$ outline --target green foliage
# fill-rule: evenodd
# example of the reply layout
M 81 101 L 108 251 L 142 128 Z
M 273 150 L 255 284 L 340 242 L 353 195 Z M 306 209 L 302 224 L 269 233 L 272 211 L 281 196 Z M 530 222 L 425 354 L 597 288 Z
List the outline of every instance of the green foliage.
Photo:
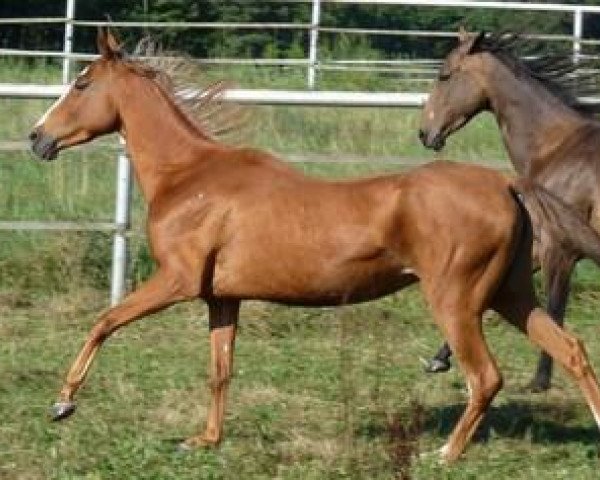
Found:
M 572 27 L 572 15 L 552 12 L 515 12 L 503 10 L 446 8 L 422 6 L 372 5 L 339 4 L 322 2 L 321 25 L 328 27 L 345 27 L 411 30 L 431 30 L 454 31 L 460 24 L 474 30 L 512 30 L 530 33 L 555 33 L 570 34 Z M 104 20 L 107 13 L 113 20 L 213 22 L 251 23 L 266 22 L 309 24 L 311 19 L 311 2 L 239 0 L 228 1 L 212 0 L 138 0 L 134 2 L 123 0 L 96 0 L 92 2 L 77 1 L 76 15 L 77 19 Z M 148 29 L 146 33 L 155 34 L 167 48 L 183 51 L 198 57 L 256 57 L 307 58 L 308 32 L 289 29 L 167 29 Z M 446 52 L 452 40 L 421 38 L 391 35 L 375 35 L 363 41 L 381 58 L 436 58 Z M 63 29 L 60 25 L 4 26 L 0 38 L 0 47 L 61 49 Z M 64 16 L 64 1 L 40 2 L 36 0 L 24 0 L 19 2 L 3 2 L 0 6 L 0 17 L 43 16 Z M 88 51 L 93 49 L 95 30 L 88 28 L 75 28 L 75 50 Z M 343 41 L 338 33 L 321 33 L 323 59 L 332 54 L 337 43 Z M 585 17 L 585 31 L 588 38 L 600 37 L 600 28 L 594 14 Z M 141 35 L 128 30 L 121 33 L 132 45 Z M 588 1 L 579 3 L 596 4 L 593 0 Z

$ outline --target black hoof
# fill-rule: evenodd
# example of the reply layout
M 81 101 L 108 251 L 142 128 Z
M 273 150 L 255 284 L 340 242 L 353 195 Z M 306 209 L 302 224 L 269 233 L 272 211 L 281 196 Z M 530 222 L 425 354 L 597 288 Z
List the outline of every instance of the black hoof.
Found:
M 68 401 L 62 402 L 57 402 L 51 407 L 50 411 L 50 415 L 53 421 L 59 421 L 64 419 L 68 417 L 73 414 L 76 408 L 76 403 Z
M 526 391 L 532 393 L 541 393 L 550 390 L 550 381 L 546 380 L 533 379 L 525 388 Z
M 439 373 L 448 371 L 451 367 L 451 363 L 446 360 L 441 360 L 437 358 L 433 358 L 428 362 L 426 363 L 424 368 L 425 372 L 430 373 Z

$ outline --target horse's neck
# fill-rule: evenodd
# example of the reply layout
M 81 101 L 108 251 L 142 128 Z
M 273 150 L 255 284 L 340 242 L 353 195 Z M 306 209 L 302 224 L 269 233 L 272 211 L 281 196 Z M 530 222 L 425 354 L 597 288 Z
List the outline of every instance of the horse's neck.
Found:
M 180 166 L 194 162 L 202 162 L 202 149 L 210 144 L 208 137 L 202 135 L 178 109 L 167 95 L 162 92 L 158 86 L 148 84 L 148 80 L 138 79 L 139 83 L 121 102 L 119 107 L 122 121 L 122 133 L 126 140 L 127 146 L 141 190 L 146 200 L 150 203 L 169 175 L 170 166 Z
M 519 79 L 505 66 L 499 62 L 493 74 L 493 82 L 489 81 L 487 87 L 490 107 L 497 120 L 503 140 L 515 169 L 522 175 L 527 175 L 534 169 L 540 168 L 569 137 L 585 123 L 582 117 L 543 87 L 532 80 Z

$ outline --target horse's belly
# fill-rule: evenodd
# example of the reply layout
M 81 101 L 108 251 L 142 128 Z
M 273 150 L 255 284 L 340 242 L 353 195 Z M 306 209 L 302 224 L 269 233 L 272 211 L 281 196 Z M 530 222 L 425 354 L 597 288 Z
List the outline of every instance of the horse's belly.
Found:
M 273 261 L 231 270 L 216 268 L 213 280 L 213 291 L 215 295 L 248 299 L 265 300 L 298 305 L 335 305 L 365 301 L 387 295 L 415 282 L 417 279 L 413 271 L 393 261 L 378 259 L 370 261 L 349 262 L 348 264 L 331 264 L 326 261 L 320 262 L 287 262 L 283 259 L 279 262 Z

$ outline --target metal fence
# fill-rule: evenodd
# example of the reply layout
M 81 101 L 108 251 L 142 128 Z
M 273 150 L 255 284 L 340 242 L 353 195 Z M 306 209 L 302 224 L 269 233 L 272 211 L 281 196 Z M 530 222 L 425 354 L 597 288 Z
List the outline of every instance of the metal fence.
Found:
M 198 59 L 206 63 L 303 66 L 307 68 L 307 87 L 313 89 L 316 85 L 316 71 L 356 69 L 360 68 L 396 70 L 406 72 L 408 64 L 414 73 L 425 75 L 425 79 L 430 79 L 437 66 L 437 59 L 403 60 L 383 60 L 321 59 L 319 55 L 319 33 L 358 35 L 377 35 L 433 38 L 437 37 L 450 38 L 455 36 L 456 32 L 365 28 L 335 27 L 321 24 L 321 13 L 328 5 L 351 4 L 392 5 L 434 8 L 439 7 L 469 9 L 482 9 L 566 13 L 572 15 L 572 35 L 531 35 L 531 37 L 548 41 L 572 43 L 575 58 L 581 57 L 581 47 L 585 44 L 600 44 L 600 40 L 585 38 L 583 28 L 585 15 L 600 15 L 600 6 L 544 3 L 538 2 L 457 1 L 447 0 L 299 0 L 312 5 L 311 23 L 290 22 L 286 23 L 262 22 L 161 22 L 139 21 L 99 21 L 79 20 L 75 18 L 76 0 L 65 0 L 65 17 L 27 18 L 0 18 L 0 25 L 17 24 L 64 24 L 63 51 L 0 49 L 0 56 L 59 57 L 63 59 L 63 83 L 67 83 L 70 75 L 71 60 L 90 60 L 94 55 L 73 53 L 73 32 L 75 27 L 86 28 L 107 25 L 116 27 L 150 29 L 224 29 L 289 30 L 304 31 L 308 33 L 307 58 L 287 59 Z
M 308 32 L 308 59 L 201 59 L 206 62 L 221 63 L 250 63 L 256 65 L 295 65 L 306 66 L 308 91 L 270 90 L 230 90 L 225 93 L 225 100 L 240 103 L 271 105 L 322 106 L 420 107 L 426 98 L 424 93 L 356 92 L 314 91 L 318 69 L 406 67 L 408 60 L 332 60 L 325 62 L 319 60 L 318 41 L 320 32 L 378 35 L 399 35 L 429 37 L 453 37 L 455 32 L 390 30 L 329 27 L 321 24 L 321 13 L 326 4 L 347 4 L 400 5 L 420 7 L 446 7 L 561 12 L 571 13 L 573 17 L 572 35 L 556 35 L 536 36 L 547 40 L 571 42 L 575 59 L 581 57 L 581 45 L 585 43 L 600 43 L 596 40 L 585 39 L 583 29 L 584 15 L 600 14 L 600 6 L 515 2 L 420 0 L 304 0 L 312 3 L 312 15 L 310 24 L 292 23 L 272 23 L 132 22 L 80 21 L 75 18 L 76 0 L 66 0 L 65 17 L 41 18 L 1 18 L 0 24 L 64 24 L 63 51 L 57 51 L 0 49 L 0 56 L 21 56 L 62 57 L 62 75 L 63 85 L 30 85 L 0 84 L 0 98 L 56 98 L 64 91 L 71 75 L 71 60 L 92 60 L 93 55 L 73 53 L 73 31 L 75 27 L 93 27 L 102 25 L 135 28 L 286 29 L 304 30 Z M 121 150 L 118 155 L 117 172 L 117 187 L 114 222 L 0 222 L 0 230 L 101 230 L 114 232 L 111 289 L 111 304 L 117 303 L 124 293 L 127 256 L 127 233 L 129 226 L 129 207 L 131 191 L 131 168 L 125 152 Z M 410 60 L 411 65 L 424 65 L 424 70 L 433 71 L 437 64 L 437 59 Z

